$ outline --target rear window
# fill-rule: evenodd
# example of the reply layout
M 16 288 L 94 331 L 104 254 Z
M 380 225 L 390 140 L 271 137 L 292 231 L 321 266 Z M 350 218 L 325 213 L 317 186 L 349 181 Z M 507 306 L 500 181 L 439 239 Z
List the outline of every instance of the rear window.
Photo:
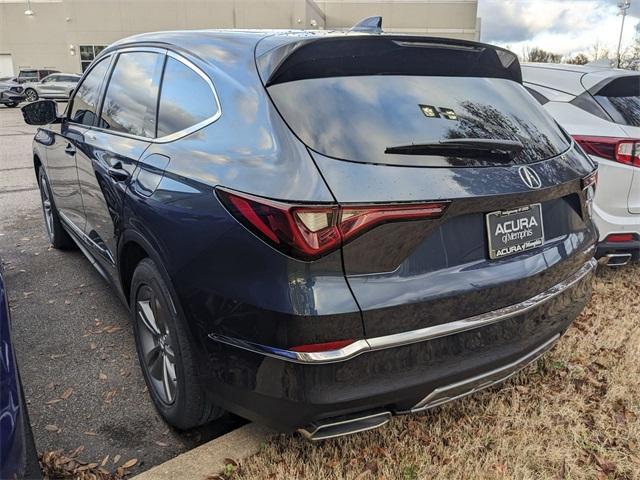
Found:
M 510 79 L 464 76 L 373 75 L 307 79 L 271 85 L 268 90 L 277 108 L 296 135 L 312 149 L 324 155 L 340 159 L 370 163 L 425 166 L 469 166 L 490 164 L 480 159 L 459 158 L 434 155 L 408 155 L 384 153 L 387 148 L 395 146 L 430 143 L 459 138 L 504 140 L 520 142 L 525 148 L 513 158 L 513 163 L 529 163 L 556 156 L 569 148 L 570 144 L 553 120 L 519 83 Z
M 617 123 L 636 127 L 640 126 L 640 76 L 625 76 L 613 80 L 600 89 L 594 94 L 594 98 L 611 117 Z

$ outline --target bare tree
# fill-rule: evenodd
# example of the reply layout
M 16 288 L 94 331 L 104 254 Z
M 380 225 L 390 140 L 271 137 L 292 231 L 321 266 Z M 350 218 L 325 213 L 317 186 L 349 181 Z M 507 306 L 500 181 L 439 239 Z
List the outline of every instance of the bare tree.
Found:
M 592 62 L 597 62 L 595 61 L 606 59 L 611 60 L 611 55 L 610 50 L 603 45 L 599 40 L 595 40 L 597 41 L 590 47 L 589 51 L 588 56 Z
M 525 61 L 530 62 L 555 63 L 560 63 L 562 56 L 559 54 L 553 53 L 537 47 L 534 47 L 530 49 L 526 49 L 523 53 L 523 57 Z
M 575 55 L 576 56 L 563 58 L 563 63 L 579 65 L 584 65 L 588 63 L 589 62 L 589 58 L 583 53 L 579 53 Z
M 635 37 L 631 45 L 624 49 L 620 56 L 620 68 L 632 70 L 640 70 L 640 32 L 638 32 Z

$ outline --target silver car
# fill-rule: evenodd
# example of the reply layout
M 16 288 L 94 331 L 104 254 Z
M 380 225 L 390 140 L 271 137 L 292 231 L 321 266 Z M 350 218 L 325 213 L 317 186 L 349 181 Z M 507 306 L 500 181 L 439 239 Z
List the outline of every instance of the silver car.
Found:
M 31 102 L 36 101 L 40 98 L 59 99 L 68 99 L 71 93 L 75 87 L 81 76 L 76 74 L 54 73 L 44 78 L 38 82 L 29 82 L 24 84 L 24 90 L 27 101 Z

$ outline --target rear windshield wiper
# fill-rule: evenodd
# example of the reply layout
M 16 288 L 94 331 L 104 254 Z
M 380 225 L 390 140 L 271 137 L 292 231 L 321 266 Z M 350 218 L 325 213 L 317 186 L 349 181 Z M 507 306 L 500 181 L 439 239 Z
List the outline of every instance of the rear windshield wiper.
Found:
M 444 139 L 437 142 L 403 145 L 388 147 L 384 150 L 386 154 L 421 155 L 428 155 L 451 156 L 467 158 L 489 158 L 495 160 L 510 161 L 525 148 L 519 141 L 494 139 L 458 138 L 456 139 Z

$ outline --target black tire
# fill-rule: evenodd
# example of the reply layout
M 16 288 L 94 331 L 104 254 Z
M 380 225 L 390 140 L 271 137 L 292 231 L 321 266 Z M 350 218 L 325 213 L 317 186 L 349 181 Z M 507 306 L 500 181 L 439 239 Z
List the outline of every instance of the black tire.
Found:
M 31 88 L 27 88 L 29 89 L 26 89 L 24 93 L 25 93 L 26 100 L 29 102 L 34 102 L 38 100 L 39 96 L 35 90 Z
M 58 213 L 44 168 L 40 167 L 38 171 L 38 183 L 40 188 L 42 208 L 44 217 L 45 229 L 51 244 L 54 248 L 63 250 L 76 248 L 76 244 L 63 227 Z
M 137 265 L 132 278 L 130 297 L 131 311 L 137 351 L 142 371 L 152 400 L 157 410 L 167 423 L 180 430 L 190 429 L 207 423 L 221 416 L 225 411 L 214 404 L 207 393 L 200 385 L 200 378 L 189 332 L 180 313 L 175 314 L 169 306 L 177 304 L 156 265 L 151 259 L 145 258 Z
M 14 108 L 18 106 L 20 104 L 16 102 L 11 102 L 13 103 L 6 103 L 5 105 L 10 108 Z

